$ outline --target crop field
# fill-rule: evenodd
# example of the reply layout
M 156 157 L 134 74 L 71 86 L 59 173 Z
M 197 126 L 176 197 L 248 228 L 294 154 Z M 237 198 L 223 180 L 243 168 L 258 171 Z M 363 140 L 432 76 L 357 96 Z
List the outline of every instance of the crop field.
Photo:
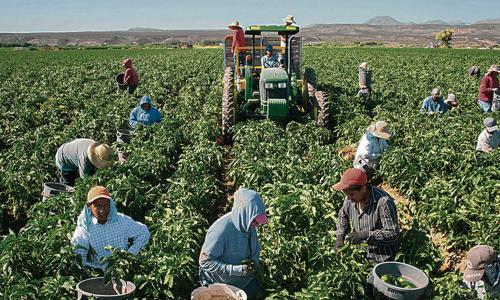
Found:
M 222 49 L 175 49 L 88 50 L 49 52 L 0 50 L 0 258 L 0 298 L 5 299 L 75 299 L 75 285 L 83 279 L 100 275 L 83 267 L 74 254 L 70 240 L 89 188 L 97 184 L 105 185 L 117 201 L 118 210 L 147 225 L 151 233 L 149 244 L 136 256 L 114 252 L 109 270 L 118 277 L 133 281 L 139 287 L 134 296 L 139 299 L 186 299 L 197 286 L 198 257 L 207 229 L 216 218 L 232 207 L 231 193 L 242 185 L 260 193 L 268 210 L 269 224 L 258 229 L 261 246 L 262 281 L 270 299 L 364 299 L 367 292 L 365 285 L 370 266 L 359 248 L 344 247 L 339 255 L 335 253 L 335 222 L 344 196 L 330 188 L 353 163 L 346 159 L 345 150 L 355 146 L 372 120 L 386 120 L 394 134 L 384 155 L 378 172 L 384 188 L 396 198 L 402 231 L 400 250 L 395 260 L 415 265 L 430 277 L 435 299 L 465 299 L 470 295 L 460 287 L 462 261 L 470 247 L 483 242 L 500 250 L 500 152 L 482 153 L 474 150 L 485 117 L 475 103 L 480 79 L 467 76 L 467 68 L 476 64 L 483 70 L 500 59 L 497 52 L 479 50 L 324 48 L 304 48 L 303 65 L 315 69 L 318 88 L 329 93 L 332 128 L 318 128 L 311 122 L 280 124 L 269 121 L 249 121 L 235 125 L 232 146 L 220 146 L 220 129 L 223 67 Z M 42 183 L 56 180 L 55 152 L 65 142 L 81 136 L 125 148 L 129 156 L 128 162 L 77 181 L 75 193 L 41 200 Z M 139 128 L 129 145 L 116 145 L 116 129 L 128 122 L 129 111 L 139 103 L 116 88 L 113 77 L 122 70 L 119 62 L 128 57 L 132 58 L 141 80 L 137 93 L 150 96 L 165 118 L 159 125 Z M 460 107 L 441 116 L 420 115 L 418 109 L 433 87 L 440 87 L 443 96 L 454 92 Z M 357 66 L 367 60 L 373 70 L 373 100 L 367 104 L 355 97 L 358 89 Z M 499 113 L 489 113 L 498 120 Z

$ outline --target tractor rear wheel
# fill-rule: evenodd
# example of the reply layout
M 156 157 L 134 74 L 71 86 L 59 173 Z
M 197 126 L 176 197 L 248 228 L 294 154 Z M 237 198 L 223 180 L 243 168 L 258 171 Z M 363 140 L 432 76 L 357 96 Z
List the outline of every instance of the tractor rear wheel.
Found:
M 326 93 L 322 91 L 316 91 L 314 94 L 312 111 L 313 117 L 317 126 L 322 127 L 328 128 L 330 124 L 330 112 L 328 98 Z
M 232 140 L 230 130 L 235 124 L 236 120 L 235 108 L 234 97 L 235 99 L 234 90 L 234 72 L 231 67 L 227 67 L 224 74 L 223 85 L 224 83 L 222 98 L 222 133 L 223 143 L 226 145 L 230 144 Z

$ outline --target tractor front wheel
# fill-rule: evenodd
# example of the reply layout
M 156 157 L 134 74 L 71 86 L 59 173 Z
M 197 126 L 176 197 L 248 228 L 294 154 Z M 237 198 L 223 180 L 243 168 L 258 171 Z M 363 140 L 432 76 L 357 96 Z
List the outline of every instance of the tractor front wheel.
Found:
M 222 98 L 222 133 L 223 143 L 226 145 L 230 144 L 232 140 L 230 130 L 234 125 L 236 121 L 235 108 L 234 97 L 235 99 L 234 90 L 234 74 L 233 69 L 229 67 L 225 69 L 223 84 L 224 83 Z

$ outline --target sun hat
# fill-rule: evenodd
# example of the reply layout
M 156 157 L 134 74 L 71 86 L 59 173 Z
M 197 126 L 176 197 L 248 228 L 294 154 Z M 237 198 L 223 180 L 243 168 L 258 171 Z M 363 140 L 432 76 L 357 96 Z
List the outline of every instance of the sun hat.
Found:
M 342 174 L 340 182 L 337 183 L 332 186 L 332 188 L 338 191 L 340 191 L 346 189 L 351 186 L 359 186 L 366 185 L 367 183 L 367 176 L 365 172 L 360 169 L 355 168 L 352 168 L 348 169 Z
M 102 144 L 95 142 L 88 147 L 87 152 L 88 157 L 91 163 L 97 168 L 107 168 L 113 166 L 113 154 L 112 150 L 110 146 L 106 144 Z
M 111 199 L 111 196 L 109 191 L 103 186 L 95 186 L 89 190 L 87 197 L 87 203 L 89 204 L 98 199 L 104 198 L 107 199 Z
M 484 119 L 483 124 L 488 132 L 492 132 L 498 130 L 498 128 L 497 123 L 495 119 L 491 117 L 487 117 L 489 118 Z
M 288 16 L 284 19 L 283 20 L 284 22 L 293 24 L 295 23 L 294 16 L 292 15 L 286 15 Z
M 447 98 L 446 101 L 447 102 L 448 102 L 454 107 L 458 105 L 456 98 L 456 95 L 452 93 L 450 93 Z
M 465 281 L 474 282 L 480 281 L 485 272 L 486 267 L 490 264 L 494 263 L 498 258 L 497 254 L 492 247 L 485 245 L 477 245 L 470 249 L 467 255 L 466 268 L 464 272 L 463 278 Z
M 487 73 L 493 72 L 500 73 L 500 66 L 498 65 L 494 65 L 496 64 L 492 65 L 491 65 L 489 69 L 488 68 Z
M 362 62 L 359 66 L 360 69 L 368 69 L 368 63 L 366 62 Z
M 379 121 L 375 123 L 376 124 L 372 127 L 373 131 L 372 130 L 371 134 L 379 138 L 385 139 L 389 139 L 391 137 L 391 133 L 388 129 L 388 125 L 387 122 L 383 121 Z
M 239 21 L 234 20 L 228 27 L 230 29 L 242 28 L 241 27 Z

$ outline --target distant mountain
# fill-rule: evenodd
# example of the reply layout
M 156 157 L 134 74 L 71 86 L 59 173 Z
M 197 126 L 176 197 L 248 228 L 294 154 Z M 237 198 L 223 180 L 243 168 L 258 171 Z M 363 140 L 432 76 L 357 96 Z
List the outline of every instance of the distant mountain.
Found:
M 442 20 L 433 20 L 425 22 L 421 23 L 423 24 L 427 24 L 438 25 L 449 25 L 448 23 Z
M 447 23 L 450 25 L 466 25 L 466 23 L 461 20 L 452 20 Z
M 488 19 L 480 20 L 474 23 L 475 24 L 500 24 L 500 18 L 496 18 L 498 19 Z
M 372 18 L 365 22 L 364 24 L 371 25 L 402 25 L 405 23 L 400 22 L 393 18 L 389 16 L 379 16 Z
M 132 28 L 128 29 L 128 31 L 133 32 L 154 32 L 163 31 L 165 30 L 152 28 L 147 28 L 135 27 L 137 28 Z

